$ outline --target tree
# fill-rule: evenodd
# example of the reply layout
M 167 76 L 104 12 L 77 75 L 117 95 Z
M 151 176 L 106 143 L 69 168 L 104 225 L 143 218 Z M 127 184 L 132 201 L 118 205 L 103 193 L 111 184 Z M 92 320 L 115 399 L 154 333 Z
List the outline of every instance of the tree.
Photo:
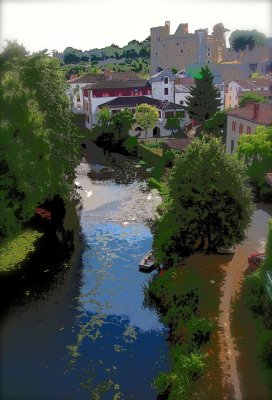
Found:
M 157 109 L 157 108 L 147 104 L 141 104 L 136 107 L 135 118 L 136 122 L 145 130 L 145 139 L 147 135 L 147 129 L 150 128 L 154 128 L 159 118 L 159 113 Z
M 12 63 L 1 54 L 0 59 L 4 66 L 0 87 L 1 110 L 0 115 L 0 128 L 1 132 L 0 141 L 0 190 L 1 206 L 4 211 L 0 216 L 1 236 L 9 235 L 18 229 L 33 216 L 35 208 L 47 199 L 58 195 L 65 199 L 69 198 L 73 185 L 74 170 L 79 160 L 79 145 L 81 137 L 74 123 L 74 116 L 70 113 L 69 102 L 66 92 L 66 86 L 60 66 L 59 61 L 42 53 L 29 56 L 22 56 L 14 58 Z
M 265 181 L 265 174 L 272 171 L 272 127 L 258 126 L 254 135 L 241 135 L 239 140 L 237 152 L 238 158 L 243 160 L 247 168 L 247 173 L 251 180 L 260 188 L 266 186 Z
M 236 51 L 242 50 L 243 51 L 245 50 L 248 45 L 249 50 L 252 50 L 254 46 L 260 46 L 265 44 L 265 41 L 266 37 L 263 33 L 259 32 L 256 30 L 236 30 L 231 33 L 229 40 L 231 47 Z
M 205 122 L 204 129 L 205 132 L 214 136 L 218 138 L 221 138 L 223 143 L 225 144 L 226 142 L 226 137 L 227 119 L 227 115 L 225 110 L 221 110 L 223 111 L 217 111 L 212 118 L 209 119 Z
M 203 125 L 205 121 L 212 117 L 219 108 L 221 103 L 219 91 L 214 87 L 213 80 L 213 75 L 208 67 L 202 67 L 200 73 L 200 77 L 195 77 L 195 87 L 191 87 L 190 92 L 190 96 L 187 97 L 187 105 L 186 109 L 192 119 L 196 120 L 199 124 Z
M 98 120 L 99 126 L 95 127 L 94 131 L 97 135 L 97 140 L 110 143 L 110 146 L 113 147 L 123 146 L 124 142 L 129 135 L 128 133 L 132 126 L 133 120 L 133 115 L 130 110 L 126 109 L 112 115 L 111 117 L 109 108 L 104 107 L 98 111 Z
M 77 63 L 79 62 L 81 58 L 82 52 L 80 54 L 79 50 L 75 49 L 71 47 L 66 47 L 63 53 L 64 59 L 64 63 L 66 64 Z
M 245 92 L 245 94 L 244 95 L 240 97 L 239 102 L 239 107 L 244 107 L 247 101 L 253 101 L 257 103 L 264 103 L 266 102 L 266 98 L 264 96 L 260 96 L 253 92 Z
M 210 252 L 220 246 L 228 246 L 239 243 L 244 239 L 246 229 L 249 224 L 253 208 L 250 191 L 247 186 L 247 178 L 244 164 L 235 157 L 226 153 L 224 146 L 219 139 L 212 137 L 196 138 L 187 149 L 177 157 L 169 181 L 169 199 L 164 215 L 157 221 L 154 242 L 154 246 L 159 262 L 172 261 L 178 256 L 182 257 L 195 251 L 198 246 L 203 248 L 205 243 L 207 248 Z
M 110 111 L 108 107 L 103 107 L 98 111 L 97 115 L 97 119 L 100 126 L 101 125 L 103 127 L 107 126 L 109 122 L 111 114 L 110 115 Z
M 166 125 L 164 127 L 165 129 L 170 130 L 172 135 L 175 133 L 173 132 L 179 132 L 177 131 L 181 130 L 181 118 L 173 117 L 168 117 L 166 123 Z

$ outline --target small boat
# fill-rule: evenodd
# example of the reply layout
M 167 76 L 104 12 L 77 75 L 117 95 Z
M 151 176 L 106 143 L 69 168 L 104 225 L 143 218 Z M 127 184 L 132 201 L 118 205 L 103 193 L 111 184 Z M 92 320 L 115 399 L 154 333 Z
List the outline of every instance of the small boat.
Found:
M 235 248 L 236 247 L 232 246 L 227 248 L 223 247 L 219 247 L 217 248 L 217 252 L 218 254 L 227 255 L 231 255 L 235 253 Z
M 156 260 L 153 251 L 150 251 L 144 255 L 139 264 L 139 268 L 142 270 L 148 271 L 149 270 L 155 266 L 155 262 Z

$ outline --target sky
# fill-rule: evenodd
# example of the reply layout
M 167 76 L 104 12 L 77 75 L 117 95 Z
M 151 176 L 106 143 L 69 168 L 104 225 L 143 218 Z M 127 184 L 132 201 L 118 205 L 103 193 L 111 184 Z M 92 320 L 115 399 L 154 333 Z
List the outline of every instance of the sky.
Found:
M 271 0 L 116 0 L 0 0 L 0 51 L 5 46 L 6 40 L 16 40 L 31 52 L 45 49 L 62 51 L 68 46 L 83 50 L 89 50 L 95 48 L 101 48 L 114 43 L 122 47 L 132 40 L 143 40 L 151 33 L 149 28 L 164 25 L 165 21 L 170 21 L 171 34 L 173 34 L 180 23 L 189 23 L 189 32 L 194 32 L 195 29 L 208 28 L 211 34 L 213 25 L 221 22 L 231 31 L 238 29 L 249 30 L 256 29 L 272 37 L 271 17 L 272 9 Z

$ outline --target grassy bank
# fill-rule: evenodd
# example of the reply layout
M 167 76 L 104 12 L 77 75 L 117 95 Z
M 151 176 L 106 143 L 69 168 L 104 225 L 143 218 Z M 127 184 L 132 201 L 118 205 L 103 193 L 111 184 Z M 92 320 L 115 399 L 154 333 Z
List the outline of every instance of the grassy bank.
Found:
M 153 168 L 150 175 L 149 182 L 149 186 L 152 188 L 156 188 L 165 199 L 167 196 L 167 184 L 164 178 L 167 174 L 167 170 L 173 165 L 176 153 L 175 151 L 171 150 L 164 152 L 162 147 L 163 143 L 150 143 L 138 143 L 137 148 L 137 154 L 138 158 L 144 160 L 147 164 Z
M 15 237 L 6 239 L 0 246 L 0 272 L 6 272 L 13 271 L 20 268 L 22 265 L 36 249 L 38 245 L 39 240 L 44 234 L 36 230 L 28 229 L 17 234 Z

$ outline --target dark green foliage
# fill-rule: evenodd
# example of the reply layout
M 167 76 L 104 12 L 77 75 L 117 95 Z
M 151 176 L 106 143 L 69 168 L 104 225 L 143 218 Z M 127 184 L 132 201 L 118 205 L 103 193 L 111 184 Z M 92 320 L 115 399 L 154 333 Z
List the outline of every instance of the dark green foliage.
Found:
M 11 53 L 8 48 L 0 57 L 3 65 L 3 75 L 0 88 L 1 111 L 0 128 L 1 132 L 0 141 L 0 190 L 1 208 L 6 211 L 1 213 L 0 222 L 1 229 L 0 236 L 8 236 L 21 227 L 23 223 L 33 216 L 35 207 L 45 201 L 46 198 L 59 194 L 65 198 L 72 188 L 74 169 L 78 162 L 80 137 L 73 121 L 73 116 L 70 112 L 68 99 L 65 92 L 66 88 L 60 68 L 59 61 L 42 53 L 31 56 L 13 57 L 14 45 Z M 21 54 L 20 47 L 17 53 Z
M 169 117 L 170 118 L 167 118 L 166 126 L 165 124 L 164 128 L 171 131 L 172 135 L 181 131 L 181 119 L 176 117 Z
M 255 30 L 236 30 L 231 33 L 229 40 L 231 47 L 236 51 L 242 50 L 243 51 L 245 50 L 248 45 L 249 50 L 251 50 L 256 46 L 264 45 L 265 43 L 266 36 L 262 33 L 254 29 Z
M 145 290 L 150 305 L 156 308 L 160 315 L 162 322 L 169 328 L 171 372 L 159 374 L 155 381 L 155 385 L 158 392 L 158 399 L 191 399 L 194 381 L 202 374 L 205 366 L 204 360 L 204 356 L 199 350 L 200 346 L 208 341 L 212 328 L 212 324 L 208 321 L 197 316 L 199 311 L 199 289 L 200 283 L 191 269 L 182 270 L 179 268 L 172 267 L 167 270 L 163 274 L 153 278 Z
M 200 73 L 201 77 L 195 77 L 195 82 L 196 86 L 191 88 L 190 93 L 190 97 L 187 98 L 187 106 L 186 108 L 191 118 L 196 121 L 200 124 L 204 124 L 204 122 L 212 117 L 219 108 L 221 103 L 219 91 L 214 87 L 213 80 L 213 75 L 208 67 L 202 67 Z
M 262 272 L 258 271 L 247 276 L 245 280 L 245 300 L 248 307 L 250 309 L 256 314 L 262 314 L 264 310 L 264 306 L 265 292 L 263 282 L 261 278 L 261 273 Z
M 81 61 L 89 61 L 89 56 L 86 52 L 82 52 L 82 50 L 78 50 L 71 47 L 66 47 L 63 53 L 64 59 L 64 63 L 67 64 L 75 64 Z
M 266 367 L 272 369 L 272 329 L 264 329 L 260 332 L 259 347 L 259 353 L 263 362 L 265 366 Z
M 236 243 L 240 243 L 244 238 L 244 233 L 250 221 L 253 208 L 250 191 L 246 185 L 247 181 L 244 164 L 232 156 L 226 154 L 225 149 L 220 140 L 212 137 L 195 139 L 189 147 L 184 152 L 177 156 L 172 174 L 169 181 L 169 193 L 170 199 L 165 213 L 157 223 L 154 241 L 154 246 L 159 263 L 168 260 L 173 261 L 178 257 L 182 257 L 196 250 L 196 244 L 200 239 L 202 247 L 206 241 L 211 252 L 218 246 L 229 246 Z
M 267 188 L 268 193 L 272 191 L 268 186 L 265 179 L 265 174 L 271 171 L 272 161 L 272 127 L 258 126 L 254 135 L 241 135 L 238 145 L 237 153 L 238 157 L 244 161 L 246 165 L 247 169 L 247 173 L 251 180 L 257 185 L 259 189 L 263 188 Z
M 218 138 L 221 138 L 223 143 L 225 144 L 226 142 L 227 121 L 227 116 L 226 111 L 222 110 L 224 111 L 217 111 L 212 118 L 208 119 L 205 123 L 204 127 L 204 131 L 209 134 Z
M 247 101 L 253 101 L 257 103 L 265 103 L 266 101 L 265 97 L 264 96 L 260 96 L 256 94 L 253 92 L 247 92 L 242 96 L 240 97 L 239 102 L 239 107 L 244 107 Z
M 96 140 L 101 143 L 103 143 L 106 147 L 118 150 L 122 148 L 126 150 L 126 145 L 132 146 L 130 147 L 135 149 L 135 142 L 127 141 L 129 137 L 129 130 L 131 129 L 133 122 L 133 115 L 130 110 L 126 109 L 114 114 L 111 116 L 109 109 L 105 107 L 100 110 L 98 116 L 98 121 L 99 125 L 92 129 L 92 134 L 96 135 Z

